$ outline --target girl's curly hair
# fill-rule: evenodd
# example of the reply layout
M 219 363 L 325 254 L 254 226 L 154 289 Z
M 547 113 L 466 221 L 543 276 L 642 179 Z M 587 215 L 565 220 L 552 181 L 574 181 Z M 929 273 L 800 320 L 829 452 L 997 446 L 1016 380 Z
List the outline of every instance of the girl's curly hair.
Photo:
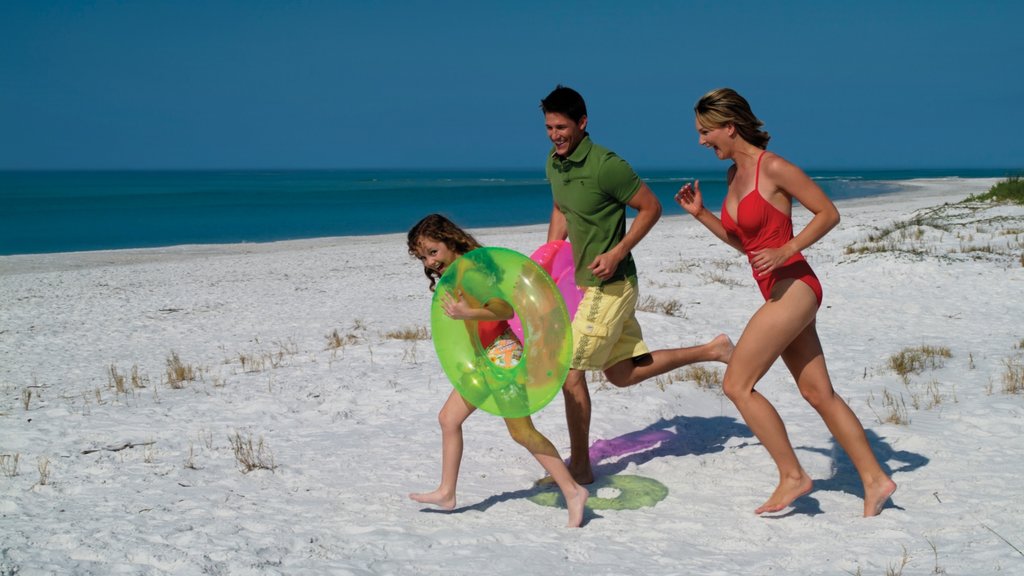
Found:
M 408 233 L 408 253 L 412 256 L 419 258 L 418 252 L 420 239 L 425 238 L 438 242 L 444 243 L 448 249 L 457 254 L 461 255 L 482 246 L 475 238 L 443 215 L 434 213 L 426 216 L 410 229 Z M 437 271 L 424 266 L 424 273 L 430 282 L 429 287 L 432 292 L 440 275 Z

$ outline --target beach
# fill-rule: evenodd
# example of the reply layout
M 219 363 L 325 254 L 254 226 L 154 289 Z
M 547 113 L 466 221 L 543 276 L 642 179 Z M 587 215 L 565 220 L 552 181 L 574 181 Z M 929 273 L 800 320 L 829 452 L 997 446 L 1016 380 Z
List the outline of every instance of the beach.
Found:
M 1003 390 L 1024 364 L 1024 206 L 959 202 L 991 188 L 996 178 L 903 180 L 897 193 L 838 201 L 842 224 L 804 253 L 823 283 L 825 299 L 816 320 L 833 384 L 864 424 L 875 454 L 900 488 L 879 517 L 864 519 L 857 473 L 779 361 L 757 386 L 780 412 L 803 465 L 815 480 L 815 490 L 772 518 L 752 514 L 776 486 L 776 467 L 719 388 L 699 385 L 687 369 L 622 390 L 592 377 L 591 455 L 598 478 L 582 529 L 568 529 L 550 488 L 533 486 L 544 470 L 510 438 L 501 419 L 482 412 L 469 419 L 456 510 L 438 511 L 409 500 L 407 494 L 435 489 L 441 472 L 437 413 L 451 389 L 429 338 L 431 294 L 403 234 L 0 257 L 0 574 L 581 574 L 1024 574 L 1024 447 L 1024 393 Z M 728 248 L 677 206 L 666 205 L 662 219 L 634 252 L 640 275 L 640 324 L 652 349 L 699 344 L 723 332 L 735 340 L 762 301 L 744 256 Z M 478 229 L 462 221 L 483 243 L 529 254 L 546 240 L 546 225 Z M 569 441 L 560 397 L 534 416 L 535 425 L 567 457 Z M 906 373 L 892 367 L 902 352 L 924 360 Z M 797 206 L 793 222 L 799 230 L 809 215 Z M 720 375 L 724 365 L 701 364 Z

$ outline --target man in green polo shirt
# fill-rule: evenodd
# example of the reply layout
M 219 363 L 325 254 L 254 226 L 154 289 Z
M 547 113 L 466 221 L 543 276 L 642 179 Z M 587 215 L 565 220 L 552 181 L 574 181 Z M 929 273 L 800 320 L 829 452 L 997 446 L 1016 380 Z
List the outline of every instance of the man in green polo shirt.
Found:
M 648 187 L 625 161 L 606 148 L 592 142 L 587 131 L 587 113 L 583 97 L 571 88 L 559 86 L 541 101 L 546 129 L 553 146 L 546 164 L 546 174 L 551 186 L 554 203 L 548 233 L 548 242 L 568 238 L 573 248 L 577 284 L 586 289 L 573 321 L 574 351 L 569 373 L 563 388 L 571 447 L 570 471 L 579 484 L 588 484 L 594 480 L 589 454 L 589 437 L 591 402 L 586 380 L 586 370 L 602 370 L 610 382 L 620 387 L 629 386 L 688 364 L 706 361 L 728 362 L 734 344 L 723 334 L 700 346 L 649 351 L 635 316 L 637 297 L 637 270 L 631 251 L 652 228 L 661 216 L 661 204 Z M 637 211 L 632 224 L 626 228 L 626 206 Z

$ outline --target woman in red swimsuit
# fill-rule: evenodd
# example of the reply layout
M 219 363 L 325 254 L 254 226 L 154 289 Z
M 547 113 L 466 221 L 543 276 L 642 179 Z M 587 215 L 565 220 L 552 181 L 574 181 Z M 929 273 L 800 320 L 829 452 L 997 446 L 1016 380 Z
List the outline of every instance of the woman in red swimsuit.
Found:
M 729 88 L 710 91 L 695 105 L 696 123 L 700 144 L 713 150 L 719 159 L 733 161 L 728 173 L 728 190 L 719 219 L 703 205 L 698 182 L 682 186 L 675 200 L 720 239 L 747 255 L 765 302 L 747 323 L 724 375 L 723 389 L 778 466 L 780 481 L 772 496 L 754 512 L 758 514 L 781 510 L 812 490 L 812 480 L 799 463 L 780 416 L 769 401 L 754 388 L 779 356 L 786 363 L 806 401 L 818 412 L 857 469 L 864 487 L 864 516 L 878 515 L 897 486 L 882 470 L 867 441 L 863 427 L 848 405 L 833 390 L 814 320 L 822 299 L 821 285 L 801 253 L 839 223 L 839 212 L 823 191 L 798 167 L 765 149 L 770 137 L 743 97 Z M 791 210 L 794 197 L 814 216 L 800 233 L 793 236 Z

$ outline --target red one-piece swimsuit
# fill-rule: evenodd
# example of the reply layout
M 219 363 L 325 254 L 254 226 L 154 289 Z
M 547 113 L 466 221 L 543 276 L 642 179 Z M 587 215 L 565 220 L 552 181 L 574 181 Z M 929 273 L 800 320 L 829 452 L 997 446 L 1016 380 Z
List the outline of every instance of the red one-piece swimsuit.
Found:
M 727 232 L 738 237 L 748 257 L 748 261 L 752 261 L 754 252 L 767 248 L 778 248 L 793 238 L 792 218 L 763 198 L 758 188 L 760 165 L 764 152 L 758 157 L 754 189 L 741 199 L 737 207 L 737 216 L 735 222 L 728 212 L 724 202 L 721 211 L 721 220 Z M 765 299 L 770 299 L 772 288 L 780 280 L 793 278 L 803 282 L 812 288 L 815 294 L 819 308 L 823 300 L 823 291 L 820 283 L 810 266 L 799 251 L 781 266 L 767 275 L 761 276 L 753 269 L 753 275 Z

